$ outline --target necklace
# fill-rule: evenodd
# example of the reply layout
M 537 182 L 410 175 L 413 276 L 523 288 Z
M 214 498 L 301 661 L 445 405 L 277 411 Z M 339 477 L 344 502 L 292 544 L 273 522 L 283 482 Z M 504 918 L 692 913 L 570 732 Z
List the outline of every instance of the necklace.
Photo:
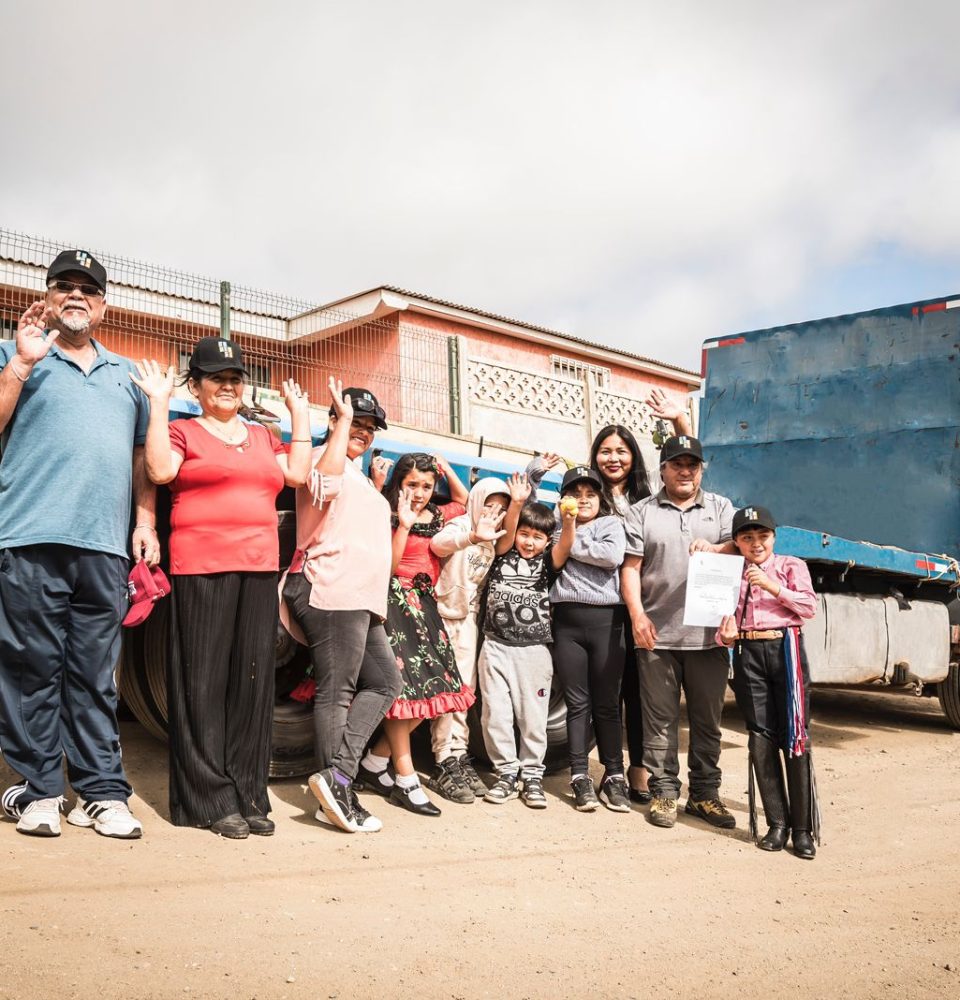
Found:
M 246 425 L 242 424 L 231 432 L 226 432 L 216 425 L 207 422 L 206 417 L 201 417 L 200 420 L 206 430 L 221 441 L 226 448 L 234 448 L 242 452 L 248 443 L 248 431 Z

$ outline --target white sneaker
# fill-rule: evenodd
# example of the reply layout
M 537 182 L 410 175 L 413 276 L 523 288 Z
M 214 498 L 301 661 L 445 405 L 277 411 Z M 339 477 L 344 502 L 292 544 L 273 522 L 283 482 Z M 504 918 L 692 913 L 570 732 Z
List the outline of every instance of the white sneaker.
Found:
M 379 832 L 383 826 L 382 820 L 368 813 L 364 820 L 356 825 L 355 832 L 372 833 Z M 327 817 L 321 808 L 317 808 L 315 818 L 317 822 L 335 829 L 339 829 Z
M 131 814 L 126 802 L 118 800 L 108 800 L 88 802 L 79 796 L 76 804 L 67 817 L 68 823 L 83 828 L 93 827 L 97 833 L 104 836 L 122 839 L 139 839 L 142 835 L 142 824 Z
M 16 828 L 19 833 L 35 836 L 48 837 L 57 837 L 61 834 L 60 813 L 62 798 L 48 798 L 32 801 L 21 809 Z

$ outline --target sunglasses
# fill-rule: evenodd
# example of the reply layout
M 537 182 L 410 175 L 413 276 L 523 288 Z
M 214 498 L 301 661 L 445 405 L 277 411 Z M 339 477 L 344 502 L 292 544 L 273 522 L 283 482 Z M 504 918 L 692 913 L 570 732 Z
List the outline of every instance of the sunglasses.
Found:
M 72 282 L 65 280 L 56 280 L 48 283 L 47 289 L 69 294 L 78 289 L 85 298 L 99 298 L 104 296 L 104 290 L 98 286 L 90 284 Z
M 366 413 L 375 413 L 377 406 L 373 401 L 364 397 L 352 398 L 353 409 L 356 411 L 360 411 Z

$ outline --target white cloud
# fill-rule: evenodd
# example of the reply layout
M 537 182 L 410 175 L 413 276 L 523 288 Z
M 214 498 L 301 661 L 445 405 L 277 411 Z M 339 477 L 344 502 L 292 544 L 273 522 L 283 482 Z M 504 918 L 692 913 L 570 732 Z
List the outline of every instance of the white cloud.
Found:
M 118 253 L 322 301 L 388 281 L 697 368 L 700 339 L 742 326 L 758 314 L 799 320 L 825 272 L 848 267 L 882 243 L 919 256 L 954 258 L 959 205 L 954 197 L 960 67 L 940 40 L 956 36 L 960 14 L 954 5 L 848 2 L 795 6 L 761 3 L 491 3 L 472 8 L 444 3 L 345 5 L 289 2 L 269 11 L 259 3 L 138 5 L 101 2 L 94 28 L 63 0 L 52 0 L 39 16 L 27 3 L 2 8 L 0 29 L 8 40 L 43 32 L 39 47 L 8 48 L 2 117 L 9 151 L 0 164 L 0 224 L 106 247 Z M 876 303 L 844 302 L 841 282 L 834 312 Z

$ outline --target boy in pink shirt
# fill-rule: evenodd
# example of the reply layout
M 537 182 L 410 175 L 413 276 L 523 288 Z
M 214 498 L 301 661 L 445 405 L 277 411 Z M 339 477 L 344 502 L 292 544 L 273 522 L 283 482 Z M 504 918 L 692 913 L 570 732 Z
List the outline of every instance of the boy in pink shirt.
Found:
M 795 856 L 811 860 L 816 854 L 814 839 L 819 840 L 819 815 L 807 727 L 809 715 L 809 673 L 800 630 L 804 622 L 816 614 L 817 602 L 807 567 L 801 559 L 773 554 L 776 524 L 770 512 L 762 507 L 746 507 L 735 514 L 732 527 L 733 542 L 745 561 L 736 615 L 724 617 L 716 636 L 719 644 L 733 648 L 734 691 L 749 732 L 751 833 L 757 837 L 754 795 L 755 774 L 769 830 L 757 845 L 768 852 L 782 850 L 791 834 Z M 788 796 L 781 765 L 780 750 L 785 756 Z

